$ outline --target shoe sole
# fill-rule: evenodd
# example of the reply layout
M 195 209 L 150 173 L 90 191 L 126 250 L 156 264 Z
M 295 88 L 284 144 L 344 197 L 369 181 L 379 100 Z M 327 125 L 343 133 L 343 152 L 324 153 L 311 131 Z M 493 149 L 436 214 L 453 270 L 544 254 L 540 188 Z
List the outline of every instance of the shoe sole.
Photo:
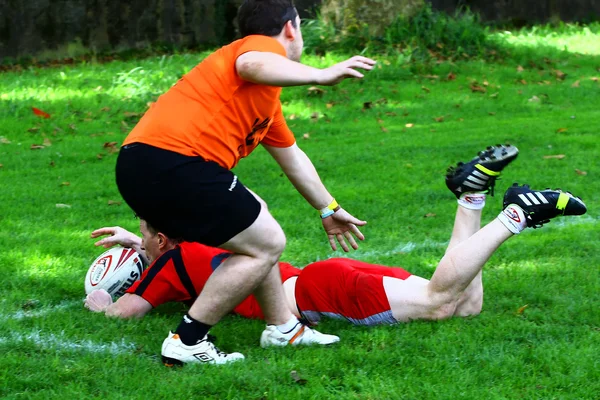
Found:
M 467 175 L 457 185 L 452 179 L 462 175 L 453 171 L 453 176 L 446 175 L 446 183 L 448 187 L 457 198 L 463 193 L 468 192 L 470 188 L 474 192 L 478 192 L 489 193 L 492 197 L 494 193 L 495 180 L 500 176 L 505 167 L 517 158 L 519 151 L 517 147 L 508 144 L 504 145 L 487 146 L 486 150 L 480 151 L 478 155 L 470 161 L 466 163 L 458 163 L 456 167 L 449 167 L 458 169 L 464 166 L 472 165 L 473 170 L 477 170 L 477 173 L 472 172 Z M 488 186 L 480 189 L 472 184 L 484 185 Z M 461 190 L 457 191 L 457 189 L 466 186 L 467 190 Z M 501 164 L 496 169 L 494 164 Z M 487 181 L 481 182 L 482 178 Z M 451 189 L 450 185 L 456 187 Z M 475 182 L 468 182 L 471 180 Z
M 164 356 L 161 356 L 162 363 L 167 367 L 171 368 L 176 367 L 181 367 L 185 365 L 181 360 L 176 359 Z

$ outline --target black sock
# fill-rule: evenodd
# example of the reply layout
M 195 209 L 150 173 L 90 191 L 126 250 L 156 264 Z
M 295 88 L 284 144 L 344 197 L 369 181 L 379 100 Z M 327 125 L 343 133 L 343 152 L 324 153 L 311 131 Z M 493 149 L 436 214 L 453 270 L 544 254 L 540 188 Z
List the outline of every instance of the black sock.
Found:
M 202 340 L 212 326 L 203 323 L 194 319 L 187 314 L 186 314 L 175 331 L 179 336 L 183 344 L 190 346 L 196 344 Z

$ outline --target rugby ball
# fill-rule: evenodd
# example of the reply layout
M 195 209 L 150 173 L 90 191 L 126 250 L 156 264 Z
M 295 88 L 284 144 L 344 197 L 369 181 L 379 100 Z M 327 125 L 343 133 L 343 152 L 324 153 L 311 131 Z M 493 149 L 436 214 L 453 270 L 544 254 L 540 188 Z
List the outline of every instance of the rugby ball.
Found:
M 141 277 L 144 267 L 141 256 L 135 250 L 127 248 L 117 247 L 108 250 L 96 258 L 88 270 L 85 280 L 85 290 L 87 295 L 95 290 L 104 289 L 114 298 L 121 297 L 131 285 Z

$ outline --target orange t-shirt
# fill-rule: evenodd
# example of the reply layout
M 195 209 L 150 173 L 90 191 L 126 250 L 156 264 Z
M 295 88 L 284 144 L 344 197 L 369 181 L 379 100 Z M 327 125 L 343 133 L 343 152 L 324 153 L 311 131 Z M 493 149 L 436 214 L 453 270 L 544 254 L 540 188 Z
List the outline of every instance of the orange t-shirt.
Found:
M 284 119 L 279 98 L 281 91 L 280 87 L 261 85 L 245 81 L 236 73 L 235 62 L 239 56 L 250 51 L 270 52 L 286 56 L 284 47 L 274 39 L 266 36 L 252 35 L 236 41 L 214 52 L 183 77 L 154 103 L 128 136 L 123 145 L 139 142 L 190 156 L 200 156 L 207 160 L 216 162 L 227 169 L 233 168 L 239 160 L 252 152 L 260 142 L 277 147 L 289 147 L 296 142 Z

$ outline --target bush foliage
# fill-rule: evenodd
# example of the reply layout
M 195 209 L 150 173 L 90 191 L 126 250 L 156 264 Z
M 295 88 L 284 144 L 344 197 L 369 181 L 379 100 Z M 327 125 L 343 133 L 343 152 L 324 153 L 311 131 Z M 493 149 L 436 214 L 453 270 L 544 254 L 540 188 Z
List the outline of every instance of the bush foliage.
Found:
M 481 56 L 495 52 L 498 46 L 489 34 L 489 28 L 482 24 L 478 15 L 467 9 L 462 9 L 451 15 L 433 10 L 428 3 L 413 12 L 405 14 L 390 14 L 388 8 L 384 7 L 382 2 L 381 12 L 389 16 L 379 20 L 385 23 L 375 29 L 364 19 L 352 19 L 351 16 L 360 15 L 349 11 L 344 11 L 346 18 L 332 18 L 329 9 L 325 6 L 322 13 L 315 19 L 305 22 L 304 33 L 306 49 L 309 53 L 321 54 L 332 51 L 350 52 L 389 53 L 399 52 L 418 58 L 433 56 L 448 58 Z

